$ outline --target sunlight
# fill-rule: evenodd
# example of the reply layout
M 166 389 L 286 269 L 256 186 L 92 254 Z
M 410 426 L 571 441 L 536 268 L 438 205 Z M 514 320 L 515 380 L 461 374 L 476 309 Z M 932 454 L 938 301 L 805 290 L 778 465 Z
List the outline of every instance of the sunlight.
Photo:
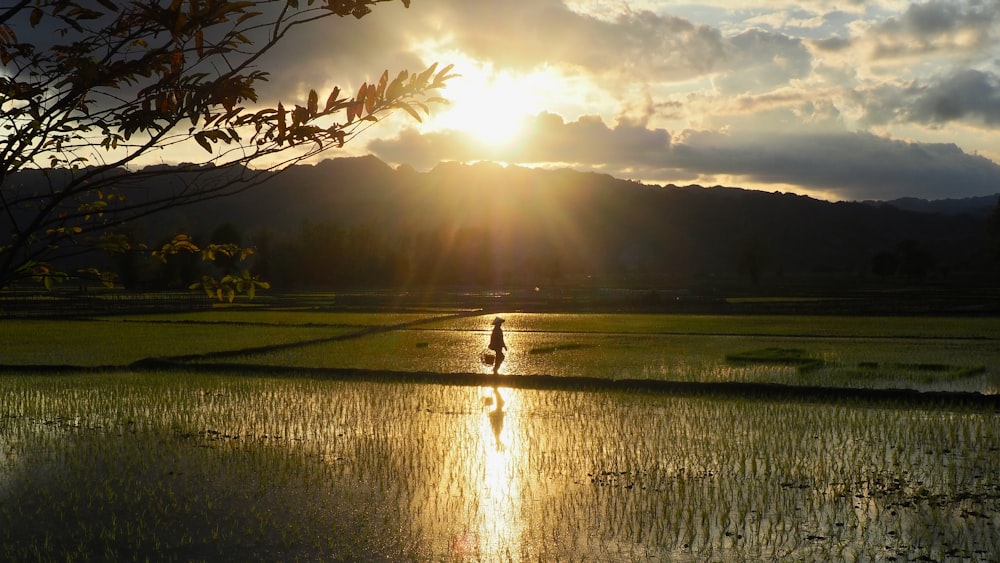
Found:
M 482 426 L 483 439 L 487 446 L 484 451 L 480 499 L 479 552 L 492 560 L 500 560 L 503 553 L 518 553 L 520 549 L 522 528 L 521 515 L 521 495 L 518 463 L 522 463 L 519 441 L 511 430 L 511 425 L 517 423 L 516 419 L 507 420 L 506 411 L 512 407 L 516 396 L 506 390 L 502 393 L 494 388 L 492 396 L 496 398 Z
M 443 454 L 442 463 L 434 464 L 435 474 L 433 478 L 419 481 L 430 488 L 422 494 L 431 505 L 420 509 L 414 515 L 426 530 L 446 530 L 441 538 L 445 549 L 453 561 L 503 561 L 524 553 L 526 529 L 524 508 L 526 491 L 524 482 L 526 459 L 522 422 L 519 416 L 523 408 L 521 393 L 507 388 L 483 387 L 469 390 L 464 396 L 470 401 L 463 408 L 467 409 L 462 417 L 448 416 L 431 424 L 432 435 L 424 434 L 420 441 Z
M 491 146 L 501 146 L 515 141 L 522 130 L 526 118 L 542 111 L 550 100 L 551 94 L 557 90 L 558 78 L 548 69 L 537 70 L 526 74 L 516 74 L 506 70 L 497 71 L 490 65 L 484 65 L 475 61 L 468 60 L 461 64 L 456 64 L 455 72 L 461 75 L 449 82 L 446 95 L 451 103 L 447 108 L 428 122 L 428 127 L 437 130 L 447 129 L 466 132 L 482 143 Z

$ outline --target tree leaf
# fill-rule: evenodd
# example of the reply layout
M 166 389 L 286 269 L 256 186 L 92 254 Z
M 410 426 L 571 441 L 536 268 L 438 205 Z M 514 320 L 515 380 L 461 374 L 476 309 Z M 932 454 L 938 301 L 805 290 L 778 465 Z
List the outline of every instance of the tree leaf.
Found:
M 368 86 L 365 98 L 365 111 L 368 115 L 372 114 L 375 108 L 376 96 L 376 88 L 374 84 Z
M 422 122 L 422 119 L 418 113 L 408 104 L 401 102 L 397 103 L 397 107 L 399 107 L 411 115 L 415 119 L 419 122 Z
M 284 138 L 286 134 L 286 113 L 285 109 L 279 101 L 278 107 L 277 122 L 278 133 L 277 134 L 277 138 L 279 145 Z
M 339 87 L 335 87 L 329 96 L 325 105 L 324 112 L 330 112 L 334 107 L 337 104 L 340 91 Z
M 368 86 L 366 81 L 360 87 L 355 98 L 355 102 L 363 106 L 365 102 L 366 97 L 368 93 Z M 358 113 L 359 117 L 361 114 L 359 111 Z
M 388 70 L 385 70 L 381 76 L 376 91 L 376 96 L 381 99 L 385 92 L 388 80 Z
M 194 138 L 207 152 L 212 153 L 212 148 L 210 142 L 208 141 L 204 132 L 199 132 L 194 135 Z
M 308 97 L 307 109 L 310 117 L 315 116 L 318 111 L 318 93 L 314 90 L 310 90 Z
M 438 72 L 435 78 L 434 83 L 440 83 L 450 77 L 446 74 L 453 69 L 454 65 L 453 64 L 449 64 Z

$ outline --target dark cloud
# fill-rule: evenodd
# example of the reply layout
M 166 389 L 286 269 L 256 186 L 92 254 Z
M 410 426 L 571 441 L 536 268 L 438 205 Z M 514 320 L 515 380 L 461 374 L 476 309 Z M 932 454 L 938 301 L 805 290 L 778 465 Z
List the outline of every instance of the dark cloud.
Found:
M 876 58 L 893 57 L 907 57 L 926 52 L 950 50 L 977 53 L 988 47 L 995 39 L 997 25 L 1000 21 L 1000 3 L 992 1 L 968 0 L 963 1 L 947 0 L 931 0 L 927 2 L 911 4 L 901 15 L 889 18 L 873 29 L 876 45 L 874 53 Z
M 919 35 L 935 35 L 950 32 L 960 25 L 963 18 L 960 6 L 955 2 L 934 1 L 923 4 L 912 4 L 904 14 L 902 20 L 904 25 Z
M 689 132 L 677 139 L 667 131 L 621 122 L 611 128 L 595 116 L 568 123 L 551 113 L 537 116 L 529 127 L 530 139 L 517 147 L 480 152 L 468 137 L 452 131 L 421 136 L 408 131 L 395 138 L 372 141 L 367 147 L 384 160 L 427 168 L 442 160 L 492 159 L 522 163 L 559 163 L 585 169 L 601 170 L 616 176 L 666 182 L 698 176 L 726 175 L 746 178 L 750 185 L 796 185 L 808 192 L 826 192 L 844 200 L 881 199 L 909 196 L 933 199 L 993 194 L 1000 185 L 1000 166 L 984 157 L 967 154 L 954 144 L 914 143 L 888 139 L 865 133 L 771 133 L 764 135 L 731 135 L 709 132 Z
M 605 167 L 619 170 L 639 166 L 644 167 L 669 151 L 671 135 L 663 129 L 648 129 L 640 124 L 621 121 L 614 127 L 608 127 L 598 116 L 585 116 L 576 121 L 567 123 L 557 114 L 544 113 L 536 116 L 523 126 L 522 143 L 503 147 L 493 147 L 472 139 L 470 135 L 452 131 L 445 131 L 421 135 L 409 130 L 392 139 L 377 139 L 369 142 L 368 149 L 384 160 L 399 163 L 407 163 L 419 168 L 427 168 L 443 160 L 468 160 L 489 159 L 527 164 L 536 163 L 561 163 L 591 167 Z
M 959 120 L 979 122 L 992 127 L 1000 124 L 1000 78 L 996 74 L 983 72 L 976 70 L 962 70 L 941 80 L 932 86 L 919 89 L 911 103 L 907 116 L 912 121 L 931 124 L 939 124 Z
M 812 45 L 821 51 L 828 52 L 841 52 L 851 47 L 853 43 L 853 40 L 840 37 L 830 37 L 828 38 L 812 41 Z
M 269 83 L 262 88 L 262 97 L 286 99 L 307 89 L 335 85 L 349 89 L 357 88 L 364 81 L 377 80 L 384 70 L 389 70 L 391 75 L 403 69 L 417 71 L 435 61 L 424 61 L 411 52 L 407 34 L 402 32 L 420 17 L 420 9 L 425 3 L 414 2 L 408 10 L 400 1 L 376 6 L 370 14 L 360 19 L 352 17 L 334 17 L 294 28 L 278 47 L 261 60 L 260 66 L 271 74 Z
M 865 109 L 865 122 L 875 124 L 898 123 L 916 123 L 933 126 L 941 126 L 950 122 L 962 122 L 976 126 L 995 127 L 1000 126 L 1000 76 L 994 73 L 970 69 L 963 69 L 937 78 L 927 84 L 912 82 L 903 86 L 883 85 L 856 94 L 857 101 Z
M 986 158 L 965 153 L 954 144 L 914 143 L 888 139 L 865 133 L 771 135 L 754 140 L 714 134 L 692 135 L 674 150 L 675 164 L 706 173 L 739 175 L 764 183 L 789 184 L 834 193 L 841 199 L 887 199 L 909 196 L 933 199 L 993 194 L 1000 183 L 1000 166 Z
M 620 122 L 613 128 L 607 126 L 598 116 L 585 116 L 574 122 L 566 123 L 559 115 L 542 113 L 525 122 L 521 137 L 525 140 L 519 144 L 496 147 L 477 141 L 469 134 L 453 131 L 418 134 L 411 130 L 404 131 L 395 139 L 377 139 L 370 142 L 367 147 L 379 157 L 390 162 L 407 163 L 419 168 L 427 168 L 443 160 L 472 160 L 489 159 L 526 164 L 555 162 L 592 167 L 604 163 L 617 168 L 642 165 L 668 150 L 670 146 L 670 134 L 662 129 L 648 129 L 639 124 Z

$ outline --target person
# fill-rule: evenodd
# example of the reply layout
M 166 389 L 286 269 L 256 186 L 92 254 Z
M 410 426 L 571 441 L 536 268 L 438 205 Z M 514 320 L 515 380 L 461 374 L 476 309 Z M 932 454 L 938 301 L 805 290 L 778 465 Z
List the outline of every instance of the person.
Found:
M 504 353 L 507 349 L 504 339 L 503 332 L 500 326 L 506 321 L 498 316 L 493 321 L 493 329 L 488 348 L 496 353 L 493 368 L 493 373 L 497 374 L 501 364 L 505 357 Z

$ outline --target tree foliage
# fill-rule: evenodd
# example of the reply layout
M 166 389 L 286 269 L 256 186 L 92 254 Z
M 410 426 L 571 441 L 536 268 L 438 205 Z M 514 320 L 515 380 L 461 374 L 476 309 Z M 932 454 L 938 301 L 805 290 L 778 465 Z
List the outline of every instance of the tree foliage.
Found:
M 66 275 L 54 269 L 59 260 L 97 249 L 115 253 L 146 252 L 164 258 L 179 252 L 202 252 L 206 260 L 221 253 L 220 247 L 198 248 L 184 235 L 155 250 L 125 234 L 128 222 L 168 209 L 245 190 L 285 167 L 345 143 L 388 111 L 401 109 L 419 121 L 430 103 L 445 101 L 435 95 L 451 76 L 451 66 L 439 70 L 436 64 L 417 72 L 383 72 L 378 80 L 363 83 L 352 96 L 336 87 L 323 95 L 311 89 L 304 100 L 267 104 L 258 98 L 258 87 L 269 75 L 259 67 L 262 57 L 304 26 L 328 25 L 331 18 L 366 17 L 376 5 L 395 0 L 271 0 L 253 1 L 201 0 L 20 0 L 0 12 L 0 136 L 0 288 L 25 277 L 39 279 L 48 285 Z M 139 167 L 152 152 L 186 144 L 199 145 L 203 160 L 175 167 Z M 251 294 L 261 284 L 246 278 L 205 281 L 215 295 Z M 168 173 L 176 176 L 177 185 L 167 190 L 150 191 L 150 178 Z M 78 273 L 111 281 L 107 275 L 89 267 Z M 42 175 L 42 183 L 24 181 L 25 171 Z M 243 249 L 226 249 L 226 257 L 239 256 Z

